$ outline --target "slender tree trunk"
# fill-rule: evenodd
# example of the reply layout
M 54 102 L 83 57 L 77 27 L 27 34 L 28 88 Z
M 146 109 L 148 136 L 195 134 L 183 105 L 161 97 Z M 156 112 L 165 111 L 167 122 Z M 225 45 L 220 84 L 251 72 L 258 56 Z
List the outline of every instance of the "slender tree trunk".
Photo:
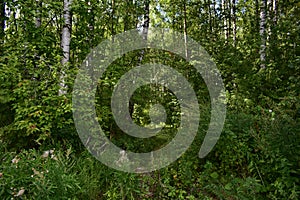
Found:
M 150 0 L 145 0 L 144 11 L 143 21 L 142 28 L 142 36 L 144 40 L 147 40 L 148 36 L 148 32 L 150 21 L 150 15 L 149 17 L 150 12 L 149 8 Z M 142 50 L 141 53 L 139 60 L 139 64 L 141 64 L 144 54 L 144 50 Z
M 5 31 L 5 1 L 3 0 L 1 0 L 0 5 L 0 55 L 2 55 L 4 51 L 3 52 L 2 44 L 4 43 Z
M 236 19 L 236 0 L 232 0 L 232 11 L 233 27 L 233 37 L 234 47 L 236 44 L 236 34 L 237 30 Z
M 266 54 L 266 0 L 262 0 L 261 2 L 260 13 L 260 36 L 261 40 L 260 53 L 259 51 L 260 55 L 261 67 L 263 69 L 265 68 Z
M 0 5 L 0 40 L 4 37 L 5 23 L 5 0 L 1 0 Z
M 208 0 L 205 0 L 205 6 L 207 6 L 208 13 L 209 19 L 208 17 L 209 22 L 208 20 L 209 26 L 209 31 L 210 31 L 209 35 L 211 35 L 213 31 L 212 28 L 212 16 L 211 9 L 210 4 L 211 6 L 210 0 L 206 1 Z
M 266 36 L 267 34 L 267 36 L 266 40 L 269 41 L 271 37 L 272 33 L 272 29 L 273 13 L 273 4 L 272 0 L 267 0 L 266 18 L 266 25 L 268 25 L 268 30 Z
M 231 0 L 228 0 L 227 3 L 227 7 L 228 13 L 227 11 L 228 15 L 228 38 L 232 37 L 231 36 L 232 24 L 232 18 L 233 12 L 231 2 Z
M 94 30 L 95 19 L 94 10 L 94 6 L 92 2 L 90 1 L 87 2 L 88 6 L 88 26 L 90 34 L 88 34 L 88 36 L 87 40 L 89 41 L 90 47 L 93 47 Z
M 222 0 L 221 3 L 221 10 L 223 18 L 223 23 L 225 40 L 227 43 L 228 38 L 228 34 L 227 19 L 227 13 L 226 0 Z
M 216 1 L 214 0 L 212 1 L 213 7 L 213 33 L 214 35 L 213 39 L 212 37 L 213 41 L 217 41 L 218 40 L 219 24 L 217 20 L 218 16 L 217 18 L 218 15 L 216 7 Z
M 276 43 L 277 39 L 278 39 L 276 34 L 277 18 L 277 4 L 276 0 L 268 0 L 268 21 L 268 36 L 267 41 L 269 42 L 270 56 L 270 58 L 272 54 L 273 55 L 272 58 L 274 60 L 276 60 L 276 57 L 277 53 L 272 53 L 270 52 L 277 51 L 277 47 Z
M 41 16 L 42 4 L 42 0 L 36 0 L 37 10 L 36 9 L 37 15 L 36 13 L 35 23 L 37 28 L 41 26 L 42 21 L 41 20 Z
M 71 21 L 71 6 L 72 0 L 64 0 L 64 6 L 63 13 L 64 23 L 62 33 L 61 46 L 63 53 L 63 57 L 61 61 L 62 67 L 62 69 L 60 79 L 60 86 L 59 95 L 63 95 L 67 93 L 67 86 L 65 82 L 66 77 L 66 73 L 67 63 L 69 62 L 70 58 L 70 50 L 71 34 L 71 30 L 72 26 Z
M 148 31 L 150 23 L 150 15 L 149 17 L 150 11 L 150 0 L 145 0 L 144 9 L 142 29 L 142 36 L 144 40 L 147 40 L 148 36 Z M 131 118 L 134 111 L 134 103 L 130 98 L 129 105 L 129 109 Z M 138 65 L 141 65 L 142 61 L 144 57 L 144 50 L 141 50 L 138 62 Z M 138 28 L 137 26 L 136 28 Z
M 114 0 L 111 0 L 111 10 L 112 8 L 111 15 L 111 35 L 115 35 L 115 31 L 114 26 L 115 25 L 114 20 L 115 8 L 115 4 Z
M 216 6 L 216 1 L 214 0 L 212 0 L 212 4 L 213 14 L 213 28 L 216 28 L 216 19 L 217 15 Z
M 35 25 L 37 29 L 41 27 L 41 16 L 42 4 L 42 0 L 36 0 L 36 4 L 37 6 L 35 20 Z M 37 64 L 39 61 L 39 55 L 38 50 L 39 52 L 39 47 L 37 47 L 37 51 L 34 54 L 34 59 L 32 61 L 34 65 L 35 70 L 39 69 L 38 68 L 38 64 Z M 38 81 L 39 79 L 39 78 L 33 75 L 32 78 L 33 81 Z M 37 95 L 35 91 L 35 99 Z
M 3 13 L 0 17 L 1 21 L 1 27 L 4 29 L 2 30 L 7 29 L 11 26 L 12 26 L 11 30 L 15 29 L 14 30 L 16 33 L 18 30 L 18 26 L 16 18 L 16 13 L 15 9 L 11 9 L 11 3 L 8 3 L 10 2 L 4 0 L 0 0 L 1 1 L 0 6 L 1 4 L 0 8 Z M 11 20 L 7 20 L 5 19 L 10 19 L 11 17 Z M 15 0 L 11 1 L 14 2 L 14 1 Z M 4 7 L 1 7 L 2 6 Z M 3 20 L 5 21 L 2 21 Z
M 147 40 L 148 34 L 149 25 L 150 21 L 150 15 L 149 17 L 150 12 L 149 8 L 150 4 L 150 0 L 145 0 L 144 15 L 143 30 L 143 39 Z
M 188 42 L 187 39 L 187 21 L 186 6 L 186 2 L 184 2 L 183 5 L 184 21 L 183 19 L 184 34 L 185 48 L 185 54 L 187 60 L 189 57 L 189 55 L 187 43 Z
M 277 4 L 277 0 L 273 0 L 273 8 L 274 18 L 273 16 L 274 25 L 277 25 L 277 15 L 278 9 Z
M 269 25 L 269 37 L 273 34 L 272 31 L 273 33 L 273 28 L 276 26 L 277 22 L 277 4 L 276 0 L 268 0 L 268 5 L 267 3 L 268 9 L 269 14 L 268 12 L 269 19 L 268 17 L 269 21 L 268 19 Z
M 95 54 L 95 49 L 94 51 L 93 46 L 96 44 L 93 44 L 95 20 L 94 11 L 94 4 L 89 0 L 88 2 L 87 0 L 88 10 L 87 8 L 88 18 L 88 24 L 89 34 L 87 34 L 87 40 L 89 43 L 89 48 L 91 48 L 91 50 L 90 54 Z M 90 78 L 91 76 L 94 84 L 95 82 L 94 70 L 95 70 L 91 64 L 92 62 L 92 57 L 90 56 L 89 56 L 87 61 L 86 59 L 86 65 L 87 69 L 89 69 L 90 73 L 89 71 Z

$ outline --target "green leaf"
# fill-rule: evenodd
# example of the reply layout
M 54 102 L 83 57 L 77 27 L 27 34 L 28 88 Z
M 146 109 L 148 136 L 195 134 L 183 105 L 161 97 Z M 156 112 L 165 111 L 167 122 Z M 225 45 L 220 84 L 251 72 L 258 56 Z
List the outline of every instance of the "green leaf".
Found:
M 231 190 L 232 189 L 232 185 L 233 184 L 229 183 L 225 185 L 225 189 L 227 190 Z
M 214 172 L 210 174 L 211 177 L 215 179 L 217 179 L 219 176 L 217 172 Z

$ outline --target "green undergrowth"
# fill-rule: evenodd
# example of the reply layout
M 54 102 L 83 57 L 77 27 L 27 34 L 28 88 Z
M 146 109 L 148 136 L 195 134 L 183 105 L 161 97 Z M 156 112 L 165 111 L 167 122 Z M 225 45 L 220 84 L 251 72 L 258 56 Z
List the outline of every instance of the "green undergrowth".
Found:
M 50 142 L 37 148 L 15 151 L 10 151 L 2 141 L 0 156 L 0 193 L 1 199 L 299 199 L 299 182 L 300 168 L 299 149 L 300 145 L 299 132 L 300 128 L 299 119 L 291 119 L 287 116 L 266 112 L 262 114 L 247 114 L 247 112 L 241 112 L 229 111 L 223 131 L 217 144 L 211 153 L 203 159 L 198 158 L 198 152 L 208 124 L 200 125 L 199 132 L 192 145 L 182 157 L 169 166 L 158 171 L 142 174 L 130 174 L 111 169 L 102 164 L 86 151 L 73 146 L 67 142 L 62 143 Z M 202 118 L 203 122 L 209 119 Z

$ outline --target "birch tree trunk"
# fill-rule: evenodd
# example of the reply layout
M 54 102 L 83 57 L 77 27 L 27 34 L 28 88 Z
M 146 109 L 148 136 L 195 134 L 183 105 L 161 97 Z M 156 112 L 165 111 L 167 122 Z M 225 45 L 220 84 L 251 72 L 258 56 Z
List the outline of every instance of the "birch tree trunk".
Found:
M 0 5 L 0 40 L 4 37 L 5 23 L 5 0 L 1 0 Z
M 111 34 L 112 36 L 115 35 L 115 34 L 114 23 L 115 25 L 114 20 L 115 8 L 115 4 L 114 0 L 111 0 Z M 114 38 L 112 38 L 112 41 L 114 41 Z
M 222 0 L 221 3 L 220 8 L 221 6 L 221 14 L 223 17 L 223 24 L 224 34 L 225 39 L 226 43 L 228 39 L 228 35 L 227 22 L 227 13 L 226 0 Z
M 273 16 L 274 25 L 278 24 L 277 23 L 277 8 L 278 10 L 277 4 L 277 0 L 273 0 L 273 8 L 274 18 Z
M 272 0 L 267 0 L 267 3 L 266 16 L 267 14 L 266 19 L 267 19 L 266 26 L 268 23 L 268 30 L 266 36 L 267 34 L 267 36 L 266 40 L 269 41 L 271 37 L 272 33 L 272 23 L 271 23 L 273 20 L 273 4 Z
M 88 26 L 89 30 L 90 30 L 88 35 L 87 36 L 87 41 L 89 41 L 89 46 L 94 48 L 95 44 L 93 44 L 94 38 L 95 34 L 94 36 L 95 22 L 94 3 L 89 0 L 87 3 L 88 5 Z
M 3 0 L 1 0 L 0 5 L 0 55 L 2 55 L 3 50 L 1 46 L 4 41 L 5 31 L 4 33 L 5 27 L 5 1 Z
M 262 0 L 261 2 L 260 13 L 260 33 L 261 43 L 260 50 L 259 55 L 260 53 L 260 59 L 261 63 L 260 67 L 263 69 L 265 68 L 266 54 L 266 0 Z
M 148 32 L 150 21 L 150 15 L 149 17 L 150 11 L 150 0 L 145 0 L 144 9 L 143 19 L 142 26 L 142 36 L 144 40 L 147 40 L 148 36 Z M 131 118 L 134 111 L 134 102 L 130 101 L 132 100 L 130 98 L 129 105 L 129 110 Z M 138 66 L 140 66 L 142 62 L 144 55 L 144 50 L 141 50 L 140 55 L 138 61 Z M 138 28 L 138 25 L 137 26 L 136 28 Z M 138 24 L 140 23 L 136 23 Z
M 149 3 L 150 5 L 150 0 L 145 0 L 144 15 L 143 30 L 143 39 L 146 40 L 147 40 L 148 36 L 148 32 L 150 20 L 149 13 L 150 15 L 149 5 L 150 7 Z
M 62 31 L 61 47 L 63 52 L 63 57 L 61 61 L 62 67 L 60 79 L 60 86 L 59 95 L 65 95 L 67 92 L 67 86 L 65 82 L 66 76 L 67 63 L 69 62 L 70 58 L 70 52 L 71 32 L 71 27 L 72 29 L 71 20 L 71 14 L 70 9 L 71 11 L 71 6 L 72 0 L 64 0 L 63 5 L 64 6 L 63 11 L 63 15 L 64 23 Z
M 236 34 L 237 30 L 236 19 L 236 0 L 232 0 L 232 11 L 233 27 L 233 37 L 234 47 L 236 44 Z
M 277 22 L 277 4 L 276 0 L 268 0 L 268 5 L 267 3 L 268 9 L 268 13 L 269 11 L 268 16 L 269 27 L 268 38 L 269 36 L 271 40 L 271 36 L 273 33 L 273 28 L 276 26 Z
M 185 49 L 185 54 L 187 60 L 189 57 L 189 55 L 187 43 L 187 21 L 186 6 L 186 1 L 185 3 L 184 1 L 183 6 L 184 19 L 183 22 L 184 33 Z
M 228 0 L 227 2 L 227 6 L 228 20 L 228 36 L 226 37 L 230 38 L 231 37 L 232 23 L 232 7 L 231 2 L 232 4 L 231 0 Z
M 37 10 L 36 8 L 37 15 L 36 13 L 35 23 L 37 28 L 41 26 L 41 21 L 42 23 L 41 18 L 42 3 L 42 0 L 36 0 Z
M 149 14 L 150 12 L 149 8 L 150 0 L 145 0 L 144 11 L 143 21 L 142 28 L 142 36 L 144 40 L 147 40 L 148 36 L 148 32 L 150 20 Z M 143 51 L 142 49 L 141 54 L 139 58 L 139 64 L 141 64 L 144 54 L 144 49 Z
M 1 31 L 4 31 L 5 25 L 5 0 L 1 0 L 0 5 L 0 25 Z
M 220 36 L 219 36 L 222 32 L 221 25 L 219 21 L 219 14 L 220 16 L 219 9 L 221 8 L 218 8 L 217 3 L 219 1 L 213 0 L 212 0 L 213 8 L 213 33 L 214 35 L 212 39 L 213 39 L 213 43 L 214 42 L 218 40 L 219 40 Z
M 92 2 L 90 1 L 87 2 L 88 6 L 88 15 L 89 23 L 88 21 L 89 30 L 93 32 L 94 30 L 94 21 L 95 21 L 94 17 L 95 19 L 94 14 L 94 7 Z

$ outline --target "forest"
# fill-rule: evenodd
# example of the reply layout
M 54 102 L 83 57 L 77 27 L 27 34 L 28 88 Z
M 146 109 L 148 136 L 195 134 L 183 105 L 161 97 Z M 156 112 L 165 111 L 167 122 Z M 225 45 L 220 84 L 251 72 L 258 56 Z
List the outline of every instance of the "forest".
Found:
M 296 200 L 300 198 L 300 2 L 295 0 L 108 0 L 0 0 L 0 199 L 150 199 L 226 199 L 273 199 Z M 116 149 L 110 152 L 112 146 Z

